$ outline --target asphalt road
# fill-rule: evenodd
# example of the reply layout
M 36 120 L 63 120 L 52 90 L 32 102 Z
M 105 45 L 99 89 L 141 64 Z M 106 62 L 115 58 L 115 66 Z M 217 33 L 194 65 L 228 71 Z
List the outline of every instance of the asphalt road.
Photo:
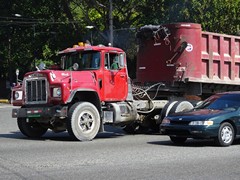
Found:
M 108 132 L 100 134 L 93 141 L 85 142 L 72 141 L 66 132 L 58 134 L 48 132 L 41 140 L 33 140 L 25 138 L 19 131 L 16 124 L 16 119 L 11 118 L 11 106 L 0 104 L 0 179 L 7 180 L 16 179 L 31 180 L 46 179 L 50 180 L 61 179 L 72 179 L 87 180 L 96 179 L 103 180 L 107 179 L 116 180 L 142 180 L 159 179 L 163 180 L 167 179 L 172 180 L 189 179 L 200 180 L 213 179 L 220 180 L 233 179 L 240 180 L 240 142 L 238 139 L 231 147 L 218 147 L 214 145 L 212 141 L 201 140 L 188 140 L 184 146 L 175 146 L 170 142 L 168 137 L 159 135 L 126 135 L 119 129 L 107 127 Z

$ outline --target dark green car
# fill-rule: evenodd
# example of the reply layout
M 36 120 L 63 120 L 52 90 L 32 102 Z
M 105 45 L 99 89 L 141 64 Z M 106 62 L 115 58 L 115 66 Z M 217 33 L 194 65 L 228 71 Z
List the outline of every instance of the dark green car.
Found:
M 198 105 L 192 110 L 185 112 L 181 112 L 170 115 L 164 118 L 160 126 L 161 132 L 163 134 L 168 135 L 173 143 L 180 144 L 184 143 L 188 138 L 203 139 L 214 139 L 217 144 L 221 146 L 228 146 L 232 144 L 234 140 L 240 133 L 240 92 L 226 92 L 216 94 L 210 97 Z

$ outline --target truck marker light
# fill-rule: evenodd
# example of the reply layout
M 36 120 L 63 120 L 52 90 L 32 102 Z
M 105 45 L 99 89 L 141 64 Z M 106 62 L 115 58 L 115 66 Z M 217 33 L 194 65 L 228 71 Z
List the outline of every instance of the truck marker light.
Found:
M 42 113 L 42 110 L 29 110 L 28 109 L 27 114 L 33 114 Z
M 78 46 L 82 46 L 82 47 L 86 45 L 82 42 L 78 42 Z

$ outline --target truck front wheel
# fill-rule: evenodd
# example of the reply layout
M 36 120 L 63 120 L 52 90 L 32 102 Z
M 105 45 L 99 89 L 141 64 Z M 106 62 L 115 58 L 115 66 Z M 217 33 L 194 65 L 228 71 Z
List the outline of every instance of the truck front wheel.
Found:
M 68 118 L 67 127 L 69 135 L 73 137 L 75 139 L 82 141 L 87 141 L 91 140 L 96 136 L 99 131 L 100 125 L 100 116 L 98 111 L 96 107 L 92 104 L 88 102 L 80 102 L 73 105 L 72 105 L 68 113 Z
M 18 118 L 17 121 L 18 126 L 22 134 L 23 134 L 28 137 L 33 138 L 39 138 L 43 136 L 46 132 L 48 129 L 49 128 L 45 128 L 41 126 L 38 122 L 34 121 L 27 122 L 27 118 Z

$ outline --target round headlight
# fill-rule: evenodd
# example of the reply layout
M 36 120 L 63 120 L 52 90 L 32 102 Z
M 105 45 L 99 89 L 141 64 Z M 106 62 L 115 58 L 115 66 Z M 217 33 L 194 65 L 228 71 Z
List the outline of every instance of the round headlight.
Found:
M 14 98 L 17 99 L 19 98 L 19 93 L 16 91 L 14 95 Z
M 61 96 L 61 89 L 59 89 L 61 88 L 57 89 L 57 90 L 56 92 L 57 96 Z

